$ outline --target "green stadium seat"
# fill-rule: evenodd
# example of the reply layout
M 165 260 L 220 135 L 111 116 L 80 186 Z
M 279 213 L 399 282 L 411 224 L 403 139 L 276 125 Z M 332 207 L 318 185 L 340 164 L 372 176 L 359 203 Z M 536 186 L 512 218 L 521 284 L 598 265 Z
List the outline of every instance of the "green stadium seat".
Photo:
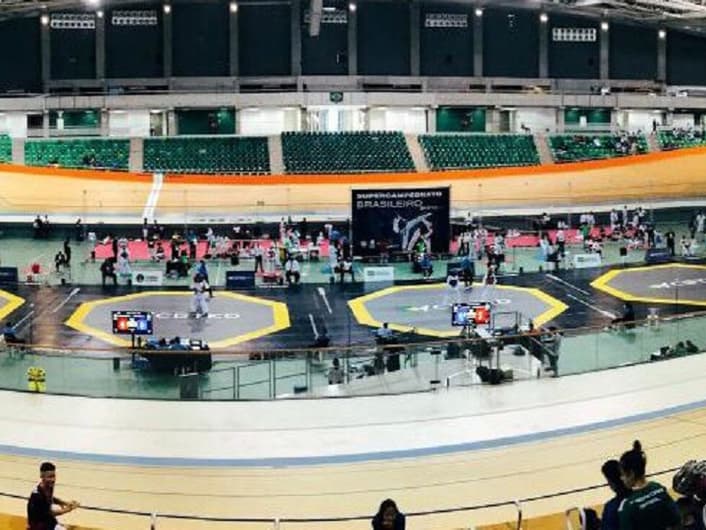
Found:
M 6 163 L 8 162 L 12 162 L 12 142 L 11 138 L 7 135 L 0 135 L 0 162 Z
M 129 165 L 129 158 L 130 144 L 129 140 L 99 139 L 62 139 L 58 140 L 28 140 L 25 144 L 25 164 L 29 166 L 46 166 L 55 165 L 67 168 L 101 168 L 119 170 L 127 170 Z
M 282 146 L 285 169 L 287 173 L 350 173 L 373 172 L 403 172 L 414 171 L 414 165 L 403 134 L 399 132 L 360 132 L 312 133 L 287 132 L 282 134 Z
M 662 150 L 671 150 L 692 147 L 706 144 L 706 134 L 702 131 L 698 130 L 694 130 L 674 129 L 676 130 L 664 131 L 659 131 L 658 136 L 659 143 Z
M 212 174 L 220 173 L 243 174 L 270 174 L 270 164 L 267 137 L 179 137 L 177 138 L 152 138 L 144 140 L 144 170 L 154 172 Z
M 617 134 L 597 135 L 568 134 L 550 136 L 548 140 L 553 159 L 558 163 L 576 162 L 581 161 L 612 158 L 626 156 L 634 154 L 643 154 L 648 152 L 648 146 L 646 138 L 641 134 Z
M 526 135 L 468 134 L 438 134 L 436 135 L 419 135 L 419 141 L 430 169 L 434 171 L 450 169 L 489 168 L 493 167 L 538 165 L 540 161 L 532 136 Z

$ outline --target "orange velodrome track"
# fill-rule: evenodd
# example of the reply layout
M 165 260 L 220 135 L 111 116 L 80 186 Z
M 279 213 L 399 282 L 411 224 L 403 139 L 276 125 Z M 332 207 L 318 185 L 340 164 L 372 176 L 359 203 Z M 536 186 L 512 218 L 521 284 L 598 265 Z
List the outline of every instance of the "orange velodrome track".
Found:
M 658 199 L 680 199 L 706 196 L 706 146 L 689 149 L 607 160 L 578 163 L 527 167 L 418 173 L 391 173 L 340 175 L 292 175 L 236 176 L 167 175 L 157 197 L 153 215 L 158 218 L 225 214 L 248 215 L 327 214 L 346 216 L 350 213 L 350 190 L 354 187 L 391 187 L 450 186 L 453 209 L 482 209 L 540 206 L 564 206 L 629 201 L 649 202 Z M 150 196 L 153 182 L 151 175 L 2 165 L 0 169 L 0 207 L 5 214 L 83 215 L 89 217 L 113 216 L 140 218 Z

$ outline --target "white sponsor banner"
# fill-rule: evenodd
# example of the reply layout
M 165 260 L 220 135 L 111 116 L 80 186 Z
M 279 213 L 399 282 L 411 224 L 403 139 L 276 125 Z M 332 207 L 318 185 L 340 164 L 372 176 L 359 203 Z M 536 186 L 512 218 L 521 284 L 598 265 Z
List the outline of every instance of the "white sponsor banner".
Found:
M 158 286 L 163 284 L 163 272 L 158 270 L 133 270 L 131 276 L 132 284 L 140 286 Z
M 379 282 L 381 281 L 390 282 L 394 281 L 394 267 L 365 267 L 363 270 L 363 277 L 365 282 Z
M 574 267 L 579 269 L 584 268 L 596 267 L 602 264 L 600 255 L 596 253 L 592 253 L 588 254 L 577 254 L 573 256 Z

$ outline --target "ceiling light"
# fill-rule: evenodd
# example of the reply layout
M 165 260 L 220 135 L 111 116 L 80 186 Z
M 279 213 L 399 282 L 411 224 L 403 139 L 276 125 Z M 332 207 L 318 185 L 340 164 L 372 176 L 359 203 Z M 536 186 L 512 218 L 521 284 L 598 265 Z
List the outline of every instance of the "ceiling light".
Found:
M 545 13 L 541 13 L 540 16 L 540 22 L 543 23 L 547 23 L 549 18 L 547 14 Z
M 357 7 L 355 3 L 351 2 L 350 4 L 349 2 L 349 11 L 354 12 L 356 11 Z
M 42 15 L 40 18 L 40 20 L 41 24 L 45 26 L 49 24 L 49 16 L 47 15 Z
M 164 4 L 163 9 L 163 10 L 165 14 L 169 14 L 171 11 L 171 5 L 169 4 Z
M 476 17 L 481 17 L 483 14 L 483 10 L 481 8 L 477 8 L 476 7 L 475 12 Z
M 238 4 L 235 2 L 230 2 L 230 12 L 232 13 L 236 13 L 238 10 Z
M 608 22 L 604 21 L 602 21 L 600 26 L 602 31 L 608 31 L 609 27 L 609 26 Z
M 662 29 L 661 29 L 658 31 L 658 35 L 659 39 L 665 39 L 666 37 L 666 30 Z

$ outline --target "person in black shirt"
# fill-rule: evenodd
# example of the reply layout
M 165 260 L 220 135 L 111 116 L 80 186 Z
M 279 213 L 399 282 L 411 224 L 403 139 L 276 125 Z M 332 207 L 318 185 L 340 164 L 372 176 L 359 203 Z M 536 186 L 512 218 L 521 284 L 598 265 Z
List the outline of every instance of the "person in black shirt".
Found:
M 391 499 L 386 499 L 381 504 L 377 513 L 373 518 L 371 522 L 373 530 L 405 530 L 406 526 L 405 516 L 399 510 L 395 502 Z
M 114 258 L 110 257 L 104 260 L 100 267 L 102 280 L 102 286 L 105 287 L 107 278 L 111 278 L 113 282 L 114 286 L 117 286 L 117 276 L 115 272 L 115 262 Z
M 50 462 L 43 462 L 40 467 L 40 481 L 33 490 L 28 500 L 27 507 L 27 526 L 28 530 L 53 530 L 63 528 L 58 523 L 56 517 L 70 512 L 79 507 L 79 503 L 75 501 L 66 502 L 54 496 L 54 488 L 56 480 L 56 468 L 54 464 Z

